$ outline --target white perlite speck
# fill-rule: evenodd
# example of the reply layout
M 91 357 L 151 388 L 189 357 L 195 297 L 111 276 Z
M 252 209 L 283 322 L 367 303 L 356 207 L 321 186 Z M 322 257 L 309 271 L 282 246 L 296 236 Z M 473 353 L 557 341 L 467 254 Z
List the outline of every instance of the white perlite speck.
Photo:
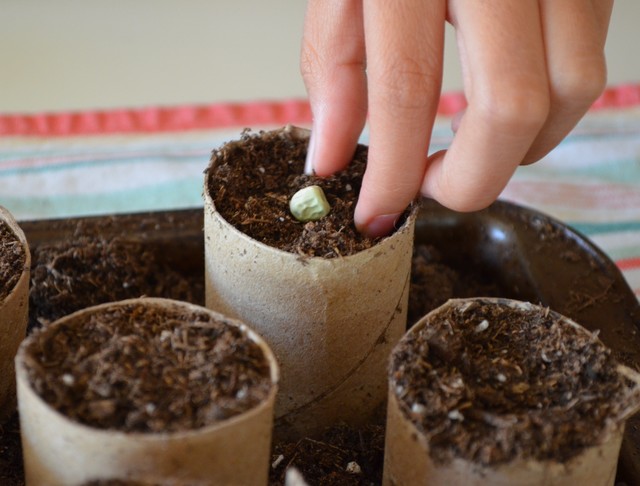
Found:
M 414 403 L 411 408 L 412 413 L 416 414 L 421 415 L 425 414 L 426 410 L 426 409 L 425 405 L 418 403 Z
M 488 329 L 489 325 L 488 319 L 487 321 L 486 319 L 482 321 L 475 327 L 475 332 L 477 333 L 482 332 Z
M 451 411 L 448 414 L 448 418 L 451 420 L 457 421 L 461 421 L 465 420 L 463 415 L 459 410 L 456 409 Z
M 64 384 L 68 386 L 72 386 L 75 382 L 75 380 L 74 376 L 68 373 L 66 373 L 62 375 L 61 379 Z

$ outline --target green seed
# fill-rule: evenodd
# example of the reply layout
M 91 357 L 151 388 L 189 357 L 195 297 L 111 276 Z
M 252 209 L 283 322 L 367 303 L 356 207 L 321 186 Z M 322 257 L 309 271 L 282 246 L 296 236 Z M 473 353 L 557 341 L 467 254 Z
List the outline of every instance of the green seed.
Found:
M 290 210 L 292 214 L 298 221 L 305 222 L 318 220 L 327 215 L 330 211 L 330 206 L 321 187 L 314 185 L 303 188 L 295 193 L 292 197 L 289 204 Z

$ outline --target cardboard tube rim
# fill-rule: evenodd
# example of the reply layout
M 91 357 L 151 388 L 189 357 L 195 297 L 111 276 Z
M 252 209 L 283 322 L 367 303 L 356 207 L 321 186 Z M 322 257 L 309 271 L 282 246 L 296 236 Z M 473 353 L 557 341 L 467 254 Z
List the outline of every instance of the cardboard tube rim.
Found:
M 553 459 L 537 459 L 533 457 L 517 457 L 508 461 L 485 465 L 457 456 L 443 462 L 436 462 L 430 455 L 429 439 L 417 429 L 412 421 L 407 419 L 394 390 L 389 386 L 387 425 L 387 437 L 385 445 L 383 485 L 390 486 L 406 482 L 410 484 L 470 484 L 476 486 L 487 484 L 498 484 L 502 486 L 520 484 L 531 486 L 541 484 L 556 485 L 575 484 L 578 477 L 584 479 L 585 475 L 580 473 L 591 460 L 599 473 L 598 481 L 592 484 L 613 485 L 619 451 L 626 423 L 621 424 L 599 442 L 582 448 L 577 454 L 564 461 Z M 405 452 L 398 453 L 401 448 Z
M 0 306 L 10 298 L 18 288 L 20 288 L 24 279 L 29 279 L 31 263 L 31 252 L 25 235 L 22 229 L 10 211 L 4 207 L 0 205 L 0 220 L 6 223 L 20 242 L 25 254 L 25 261 L 23 267 L 22 274 L 12 289 L 10 289 L 6 297 L 0 301 Z
M 613 437 L 619 434 L 627 417 L 640 410 L 640 373 L 622 364 L 617 364 L 617 372 L 634 383 L 623 397 L 628 401 L 635 396 L 635 404 L 622 409 L 619 415 L 610 418 L 605 424 L 597 441 L 585 448 L 597 447 L 606 443 Z M 458 298 L 450 299 L 440 306 L 434 309 L 421 318 L 402 338 L 401 342 L 405 340 L 406 336 L 417 333 L 427 325 L 433 317 L 451 307 L 458 307 L 477 302 L 484 304 L 494 304 L 505 305 L 515 309 L 527 310 L 544 309 L 542 306 L 518 300 L 498 297 L 473 297 L 471 298 Z M 420 430 L 406 413 L 403 407 L 399 406 L 400 402 L 395 391 L 394 382 L 390 376 L 389 383 L 389 392 L 398 403 L 398 408 L 404 419 L 416 434 L 421 443 L 428 446 L 428 439 L 426 434 Z M 549 314 L 574 328 L 581 333 L 589 335 L 604 345 L 596 335 L 571 319 L 555 311 L 548 309 Z M 540 463 L 545 461 L 533 458 L 524 458 L 519 460 L 524 463 Z M 467 461 L 460 457 L 453 460 Z
M 14 359 L 20 344 L 25 339 L 28 322 L 29 292 L 31 261 L 31 252 L 25 234 L 9 210 L 0 205 L 0 220 L 8 225 L 10 231 L 18 241 L 24 254 L 24 260 L 20 274 L 12 287 L 6 291 L 6 295 L 0 300 L 0 424 L 9 418 L 15 411 L 17 402 L 16 389 L 15 364 Z
M 292 257 L 299 259 L 300 255 L 284 250 L 272 246 L 255 239 L 243 232 L 234 225 L 227 221 L 217 209 L 211 194 L 212 189 L 210 185 L 210 170 L 216 166 L 216 159 L 213 159 L 208 165 L 204 179 L 204 187 L 205 211 L 208 204 L 213 211 L 213 215 L 227 225 L 234 234 L 239 237 L 256 245 L 262 249 L 286 255 L 292 255 Z M 411 225 L 409 220 L 417 218 L 419 203 L 414 201 L 411 205 L 407 212 L 407 217 L 401 226 L 388 236 L 383 238 L 370 248 L 358 252 L 350 255 L 339 257 L 338 260 L 347 262 L 354 257 L 363 253 L 386 246 L 393 245 L 395 239 L 409 230 Z M 264 139 L 277 136 L 288 136 L 295 140 L 309 139 L 311 131 L 307 129 L 290 125 L 284 126 L 286 127 L 259 133 L 259 136 Z M 329 264 L 337 258 L 326 258 L 319 256 L 312 256 L 310 257 L 302 257 L 306 260 L 311 260 L 320 264 Z M 242 140 L 235 140 L 226 143 L 220 148 L 237 146 L 242 145 Z
M 129 432 L 118 429 L 104 429 L 85 424 L 72 419 L 63 414 L 43 400 L 33 387 L 29 379 L 25 365 L 26 349 L 32 338 L 25 339 L 19 349 L 15 359 L 17 379 L 22 381 L 26 385 L 25 390 L 52 413 L 56 415 L 70 427 L 100 435 L 112 437 L 117 436 L 135 439 L 142 442 L 147 441 L 152 442 L 165 440 L 168 436 L 174 439 L 189 437 L 213 430 L 219 430 L 231 427 L 249 417 L 261 413 L 264 408 L 269 407 L 278 391 L 279 367 L 276 359 L 270 348 L 260 335 L 239 320 L 230 318 L 210 309 L 189 303 L 171 299 L 151 297 L 142 297 L 101 304 L 85 308 L 61 318 L 48 325 L 47 330 L 54 328 L 54 326 L 75 320 L 85 315 L 108 308 L 115 308 L 135 304 L 150 304 L 156 307 L 164 307 L 169 306 L 186 310 L 191 309 L 206 313 L 217 319 L 221 319 L 225 322 L 238 327 L 255 343 L 260 347 L 269 366 L 270 371 L 271 387 L 269 392 L 259 404 L 243 412 L 218 422 L 192 429 L 169 432 Z

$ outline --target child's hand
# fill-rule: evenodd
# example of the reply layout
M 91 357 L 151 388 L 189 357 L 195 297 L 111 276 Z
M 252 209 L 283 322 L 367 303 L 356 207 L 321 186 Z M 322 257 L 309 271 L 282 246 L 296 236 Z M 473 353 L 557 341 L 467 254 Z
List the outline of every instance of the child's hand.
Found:
M 606 82 L 604 47 L 613 0 L 309 0 L 300 65 L 315 116 L 307 165 L 321 175 L 328 175 L 348 165 L 368 112 L 370 128 L 369 162 L 355 214 L 355 223 L 363 233 L 375 236 L 389 233 L 396 219 L 419 192 L 457 211 L 479 210 L 497 199 L 518 165 L 534 162 L 550 151 L 567 135 L 602 91 Z M 441 88 L 445 20 L 451 22 L 456 30 L 468 107 L 454 123 L 455 137 L 449 149 L 426 157 Z

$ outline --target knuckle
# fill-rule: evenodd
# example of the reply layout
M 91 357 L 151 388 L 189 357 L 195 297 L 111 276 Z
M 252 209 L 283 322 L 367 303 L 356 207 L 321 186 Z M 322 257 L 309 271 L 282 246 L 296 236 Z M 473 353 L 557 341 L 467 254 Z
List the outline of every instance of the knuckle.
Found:
M 605 88 L 607 80 L 606 65 L 603 56 L 588 56 L 581 59 L 574 59 L 574 66 L 570 69 L 564 69 L 559 73 L 556 74 L 553 83 L 554 94 L 562 103 L 566 103 L 577 107 L 586 107 L 593 103 L 601 94 Z
M 304 82 L 308 86 L 321 81 L 326 82 L 336 76 L 337 72 L 345 72 L 356 73 L 363 76 L 366 69 L 364 59 L 360 55 L 358 46 L 347 47 L 340 52 L 334 52 L 331 48 L 328 52 L 318 49 L 315 44 L 307 40 L 304 40 L 301 47 L 299 68 Z
M 481 120 L 496 129 L 512 132 L 537 131 L 543 126 L 550 112 L 550 95 L 546 86 L 532 86 L 525 88 L 515 89 L 511 88 L 492 90 L 492 94 L 484 97 L 482 102 L 476 107 Z
M 473 184 L 469 181 L 462 180 L 458 178 L 443 177 L 438 182 L 435 197 L 438 202 L 452 210 L 460 212 L 468 212 L 477 211 L 485 208 L 497 199 L 499 193 L 488 190 L 479 191 L 477 184 Z

